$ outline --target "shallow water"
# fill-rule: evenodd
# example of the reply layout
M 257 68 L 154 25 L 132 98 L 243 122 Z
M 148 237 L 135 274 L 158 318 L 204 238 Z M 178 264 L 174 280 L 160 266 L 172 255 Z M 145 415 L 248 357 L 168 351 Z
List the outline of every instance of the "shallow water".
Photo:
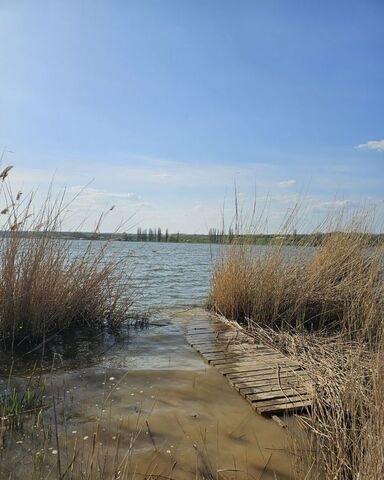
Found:
M 170 309 L 161 313 L 148 328 L 133 330 L 114 343 L 111 338 L 90 341 L 87 335 L 74 337 L 71 347 L 62 348 L 51 374 L 46 374 L 47 388 L 46 396 L 55 395 L 60 426 L 59 430 L 62 464 L 69 461 L 76 442 L 76 451 L 87 459 L 94 432 L 98 431 L 97 443 L 100 457 L 106 455 L 112 462 L 119 436 L 119 459 L 128 454 L 128 468 L 134 478 L 133 472 L 168 476 L 179 480 L 196 478 L 196 469 L 202 476 L 206 470 L 236 470 L 236 477 L 233 471 L 222 472 L 220 478 L 244 478 L 288 479 L 291 471 L 290 459 L 286 452 L 288 437 L 277 424 L 254 413 L 249 404 L 235 392 L 217 370 L 207 365 L 203 360 L 185 341 L 184 335 L 186 324 L 196 318 L 203 318 L 207 314 L 201 309 Z M 44 478 L 55 478 L 57 451 L 55 434 L 43 442 L 42 433 L 36 432 L 39 441 L 33 442 L 29 434 L 18 433 L 7 438 L 8 446 L 2 454 L 1 469 L 2 478 L 6 478 L 10 470 L 14 478 L 23 478 L 33 467 L 32 459 L 37 455 L 44 459 Z M 54 413 L 51 407 L 44 415 L 53 421 Z M 100 349 L 107 344 L 107 352 Z M 47 464 L 53 469 L 50 475 Z
M 58 456 L 63 472 L 76 451 L 75 473 L 88 469 L 91 457 L 100 463 L 108 458 L 106 472 L 116 463 L 129 472 L 129 478 L 170 478 L 179 480 L 200 478 L 245 479 L 291 479 L 291 462 L 287 452 L 288 436 L 277 424 L 256 414 L 248 403 L 234 391 L 216 369 L 207 365 L 185 340 L 185 326 L 195 319 L 206 317 L 207 313 L 195 305 L 202 305 L 208 292 L 213 258 L 218 255 L 218 248 L 205 245 L 128 244 L 117 242 L 111 246 L 121 255 L 131 255 L 136 262 L 135 279 L 146 283 L 146 295 L 140 299 L 140 306 L 158 310 L 146 328 L 125 328 L 119 334 L 104 332 L 99 334 L 85 328 L 74 334 L 59 336 L 47 346 L 45 360 L 46 400 L 55 396 L 56 409 L 47 408 L 44 415 L 46 425 L 55 423 L 55 414 L 58 426 L 58 446 L 54 427 L 31 429 L 5 435 L 5 449 L 0 450 L 0 478 L 25 479 L 26 473 L 36 471 L 35 478 L 56 478 Z M 14 372 L 21 378 L 24 370 L 39 358 L 40 351 L 14 362 Z M 6 360 L 3 355 L 1 359 L 4 385 Z M 93 473 L 86 478 L 100 478 Z

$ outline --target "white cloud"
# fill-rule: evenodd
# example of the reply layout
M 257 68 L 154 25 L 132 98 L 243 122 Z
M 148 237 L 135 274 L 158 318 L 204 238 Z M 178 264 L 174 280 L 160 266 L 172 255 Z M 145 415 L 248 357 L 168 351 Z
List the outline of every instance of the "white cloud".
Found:
M 67 186 L 67 200 L 76 199 L 69 203 L 69 211 L 65 223 L 65 230 L 92 230 L 103 213 L 102 231 L 112 231 L 127 219 L 124 229 L 153 226 L 159 226 L 170 231 L 207 232 L 210 227 L 220 227 L 223 215 L 226 225 L 230 225 L 235 214 L 234 201 L 234 180 L 236 179 L 240 209 L 246 219 L 248 212 L 252 213 L 255 199 L 257 212 L 255 218 L 258 223 L 258 230 L 271 232 L 278 231 L 288 214 L 299 206 L 300 210 L 297 231 L 309 231 L 321 224 L 321 218 L 355 211 L 358 206 L 358 199 L 355 192 L 360 192 L 362 179 L 354 177 L 339 167 L 335 172 L 324 168 L 316 178 L 315 186 L 320 190 L 316 197 L 296 193 L 296 187 L 302 183 L 302 173 L 298 179 L 294 172 L 284 171 L 279 166 L 256 163 L 238 164 L 212 163 L 185 163 L 149 157 L 135 157 L 119 154 L 115 160 L 105 163 L 100 160 L 58 157 L 55 161 L 58 168 L 42 168 L 43 162 L 39 156 L 33 158 L 29 155 L 16 153 L 6 159 L 16 167 L 9 173 L 15 191 L 22 190 L 26 196 L 29 191 L 37 189 L 36 205 L 42 200 L 53 178 L 53 196 Z M 377 188 L 378 183 L 367 184 L 367 179 L 363 179 L 365 188 Z M 337 198 L 330 202 L 335 193 L 346 196 L 349 200 Z
M 288 188 L 294 186 L 296 184 L 296 180 L 284 180 L 286 181 L 281 181 L 279 182 L 279 186 L 282 188 Z
M 140 200 L 140 198 L 137 194 L 130 192 L 125 193 L 111 192 L 101 190 L 89 187 L 74 186 L 67 188 L 68 194 L 73 194 L 78 199 L 86 199 L 90 201 L 90 202 L 94 201 L 103 200 L 111 201 L 118 200 L 125 200 L 131 202 L 136 202 Z
M 355 206 L 355 203 L 349 200 L 333 200 L 331 201 L 319 202 L 313 206 L 319 210 L 333 210 L 331 211 L 348 208 Z
M 366 143 L 357 145 L 355 148 L 360 149 L 373 150 L 381 152 L 384 152 L 384 139 L 380 140 L 374 141 L 369 141 Z
M 172 177 L 172 175 L 165 173 L 156 173 L 151 175 L 152 177 L 153 178 L 162 180 L 166 180 Z

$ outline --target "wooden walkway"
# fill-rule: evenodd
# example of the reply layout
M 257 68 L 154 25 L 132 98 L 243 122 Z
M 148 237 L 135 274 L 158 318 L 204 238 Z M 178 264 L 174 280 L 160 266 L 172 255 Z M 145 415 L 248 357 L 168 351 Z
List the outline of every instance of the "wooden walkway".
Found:
M 254 339 L 234 326 L 215 317 L 207 315 L 203 318 L 191 319 L 187 331 L 187 340 L 203 357 L 210 364 L 216 367 L 220 372 L 238 392 L 248 400 L 258 413 L 263 414 L 290 413 L 308 408 L 311 404 L 311 382 L 309 377 L 300 365 L 272 348 L 254 343 Z

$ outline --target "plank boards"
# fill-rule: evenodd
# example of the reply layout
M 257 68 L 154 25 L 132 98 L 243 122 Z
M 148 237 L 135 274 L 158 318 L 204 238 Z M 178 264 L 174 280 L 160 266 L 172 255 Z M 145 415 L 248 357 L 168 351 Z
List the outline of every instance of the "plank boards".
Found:
M 312 398 L 312 385 L 310 377 L 299 364 L 271 347 L 255 343 L 253 338 L 231 324 L 212 316 L 207 313 L 206 318 L 199 317 L 196 321 L 192 318 L 187 328 L 187 333 L 186 337 L 191 346 L 197 350 L 207 362 L 216 368 L 229 382 L 252 406 L 259 414 L 274 415 L 280 413 L 290 413 L 310 407 Z

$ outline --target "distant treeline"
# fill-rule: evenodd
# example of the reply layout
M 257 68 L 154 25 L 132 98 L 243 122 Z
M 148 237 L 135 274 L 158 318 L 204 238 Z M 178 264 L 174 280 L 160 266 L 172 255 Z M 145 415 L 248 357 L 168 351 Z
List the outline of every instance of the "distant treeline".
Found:
M 326 236 L 332 233 L 325 233 L 299 234 L 295 231 L 291 234 L 237 234 L 230 228 L 227 232 L 222 229 L 210 228 L 208 234 L 203 234 L 169 233 L 168 228 L 163 232 L 161 228 L 144 228 L 138 227 L 136 233 L 106 233 L 84 232 L 56 232 L 51 235 L 58 238 L 77 240 L 107 240 L 137 242 L 161 242 L 184 243 L 203 243 L 230 244 L 234 243 L 245 244 L 268 245 L 284 244 L 287 245 L 320 245 Z M 374 234 L 366 233 L 367 245 L 374 245 L 384 241 L 384 234 Z M 40 236 L 43 232 L 19 232 L 17 233 L 27 238 Z M 0 237 L 7 237 L 14 234 L 14 232 L 6 231 L 0 231 Z

